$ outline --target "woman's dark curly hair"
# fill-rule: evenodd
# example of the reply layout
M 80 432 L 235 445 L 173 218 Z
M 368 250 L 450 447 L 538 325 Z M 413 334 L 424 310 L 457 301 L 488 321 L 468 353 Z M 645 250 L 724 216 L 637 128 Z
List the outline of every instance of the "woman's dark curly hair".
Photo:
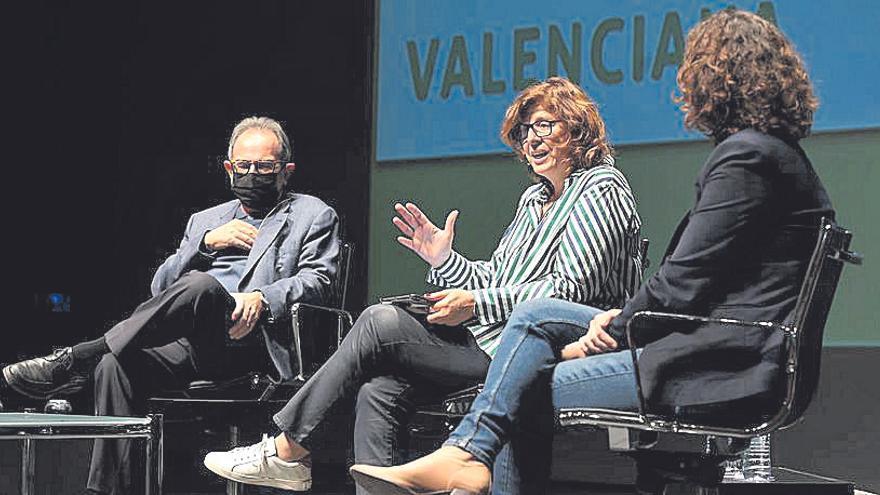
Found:
M 562 77 L 552 77 L 528 87 L 518 94 L 507 110 L 501 128 L 500 137 L 518 156 L 522 160 L 526 160 L 518 131 L 518 125 L 526 121 L 536 108 L 540 107 L 554 115 L 560 120 L 566 123 L 567 139 L 561 145 L 570 145 L 568 158 L 571 162 L 572 170 L 587 169 L 600 164 L 614 152 L 608 140 L 604 121 L 600 116 L 596 105 L 579 86 Z
M 801 58 L 794 46 L 776 26 L 755 14 L 733 9 L 724 9 L 702 20 L 688 33 L 683 61 L 678 71 L 677 80 L 681 96 L 676 99 L 685 114 L 684 122 L 686 127 L 699 130 L 719 142 L 735 132 L 748 128 L 785 138 L 799 139 L 809 134 L 818 102 Z

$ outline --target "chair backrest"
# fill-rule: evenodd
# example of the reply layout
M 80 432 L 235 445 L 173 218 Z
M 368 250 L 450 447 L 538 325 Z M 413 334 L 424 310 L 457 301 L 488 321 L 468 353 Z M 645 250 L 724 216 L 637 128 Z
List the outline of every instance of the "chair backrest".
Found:
M 641 238 L 639 242 L 639 250 L 643 272 L 650 266 L 650 261 L 648 257 L 648 254 L 650 242 L 648 238 Z
M 824 328 L 843 267 L 845 262 L 861 264 L 861 256 L 848 250 L 852 235 L 849 231 L 839 227 L 823 217 L 817 242 L 806 272 L 791 320 L 790 330 L 787 335 L 784 370 L 785 376 L 785 395 L 781 412 L 770 422 L 782 427 L 790 426 L 801 417 L 813 398 L 818 385 Z
M 339 249 L 339 262 L 334 289 L 335 302 L 334 306 L 340 309 L 345 309 L 350 271 L 351 261 L 353 246 L 351 242 L 342 242 Z
M 641 226 L 640 219 L 637 212 L 633 212 L 627 223 L 626 234 L 626 243 L 628 247 L 628 254 L 637 265 L 640 266 L 639 283 L 644 281 L 647 269 L 650 264 L 648 257 L 648 252 L 650 241 L 646 238 L 641 238 Z M 636 294 L 627 294 L 627 301 Z

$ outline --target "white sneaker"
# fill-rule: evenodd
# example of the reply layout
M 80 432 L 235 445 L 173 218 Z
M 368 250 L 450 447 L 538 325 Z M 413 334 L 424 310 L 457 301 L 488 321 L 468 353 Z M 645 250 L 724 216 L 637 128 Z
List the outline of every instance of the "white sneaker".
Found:
M 220 476 L 238 482 L 255 485 L 279 488 L 296 491 L 305 491 L 311 489 L 311 468 L 302 462 L 296 461 L 288 462 L 278 458 L 273 438 L 264 434 L 262 441 L 251 446 L 235 448 L 225 452 L 209 452 L 204 459 L 204 465 L 210 470 Z

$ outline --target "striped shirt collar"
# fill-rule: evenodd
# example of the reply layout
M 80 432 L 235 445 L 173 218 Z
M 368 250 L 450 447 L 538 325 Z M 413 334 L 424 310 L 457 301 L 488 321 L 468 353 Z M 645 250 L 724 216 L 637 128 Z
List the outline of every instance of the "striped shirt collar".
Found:
M 610 156 L 603 157 L 602 163 L 586 169 L 581 168 L 573 171 L 564 181 L 564 191 L 569 191 L 572 183 L 580 177 L 587 173 L 596 169 L 597 167 L 604 166 L 615 167 L 615 162 L 614 158 Z M 551 186 L 546 179 L 541 178 L 539 184 L 534 189 L 527 199 L 528 202 L 537 201 L 538 204 L 543 204 L 547 202 L 551 195 Z

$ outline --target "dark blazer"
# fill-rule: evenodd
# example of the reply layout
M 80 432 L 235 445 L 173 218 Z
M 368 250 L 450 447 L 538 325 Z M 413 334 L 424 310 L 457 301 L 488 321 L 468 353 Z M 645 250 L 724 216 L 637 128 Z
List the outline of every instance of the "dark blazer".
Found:
M 289 308 L 295 301 L 320 304 L 329 302 L 337 269 L 339 250 L 338 218 L 334 210 L 317 198 L 301 194 L 289 194 L 263 220 L 247 260 L 245 273 L 237 287 L 240 292 L 261 291 L 268 303 L 272 317 L 262 328 L 267 350 L 282 379 L 289 379 L 296 375 L 290 350 L 291 331 L 282 324 L 289 320 Z M 178 250 L 166 259 L 154 275 L 151 286 L 152 294 L 156 295 L 190 270 L 205 271 L 211 267 L 214 258 L 199 249 L 205 233 L 232 220 L 235 212 L 241 205 L 238 199 L 193 214 L 190 218 Z
M 757 321 L 786 322 L 794 306 L 822 215 L 833 219 L 834 213 L 827 194 L 800 145 L 749 129 L 730 136 L 715 147 L 696 179 L 696 203 L 677 227 L 658 272 L 647 281 L 613 321 L 608 331 L 623 345 L 625 324 L 636 311 L 648 310 Z M 780 374 L 779 353 L 782 339 L 778 332 L 769 334 L 764 330 L 703 325 L 696 328 L 666 328 L 659 332 L 639 328 L 637 345 L 645 347 L 640 357 L 642 385 L 649 402 L 661 405 L 691 405 L 739 399 L 772 390 Z

